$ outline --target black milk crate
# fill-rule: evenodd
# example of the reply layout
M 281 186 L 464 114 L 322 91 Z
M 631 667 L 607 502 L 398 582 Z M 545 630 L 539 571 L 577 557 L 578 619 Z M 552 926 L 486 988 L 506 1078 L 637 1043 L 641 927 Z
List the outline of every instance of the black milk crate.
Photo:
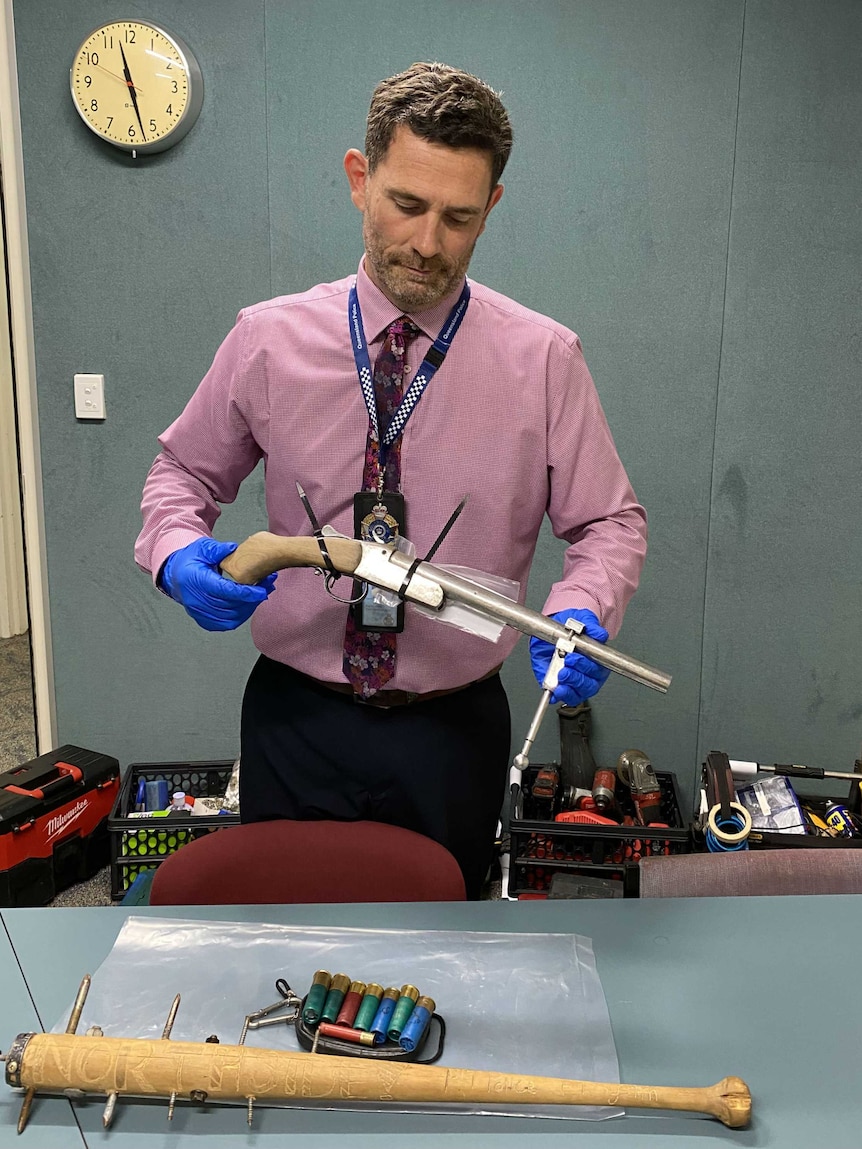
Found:
M 636 825 L 597 825 L 569 823 L 533 817 L 531 786 L 541 765 L 534 765 L 524 770 L 520 817 L 510 810 L 509 830 L 511 847 L 508 892 L 510 897 L 548 894 L 554 873 L 565 873 L 596 876 L 623 882 L 623 897 L 637 897 L 639 893 L 639 863 L 640 857 L 689 853 L 693 848 L 692 826 L 683 816 L 679 790 L 675 773 L 656 771 L 661 795 L 661 815 L 668 828 Z M 622 814 L 635 815 L 630 792 L 618 778 L 615 789 L 616 807 Z
M 862 837 L 827 837 L 811 833 L 795 834 L 753 827 L 747 839 L 749 849 L 840 848 L 858 849 L 862 846 Z M 827 803 L 834 802 L 844 804 L 852 814 L 862 818 L 862 791 L 859 786 L 862 781 L 862 761 L 856 760 L 852 773 L 859 773 L 859 781 L 850 781 L 848 792 L 844 795 L 801 793 L 799 788 L 817 780 L 826 789 L 838 786 L 838 779 L 813 780 L 799 775 L 788 775 L 787 779 L 801 805 L 810 807 L 825 819 Z M 699 819 L 694 828 L 695 848 L 699 851 L 706 850 L 705 835 Z M 701 794 L 706 787 L 706 772 L 704 767 L 701 778 Z M 756 780 L 760 781 L 779 776 L 771 774 L 759 774 Z M 751 784 L 749 779 L 737 783 L 737 788 Z
M 113 900 L 121 900 L 140 874 L 158 867 L 167 856 L 194 839 L 219 829 L 240 823 L 239 814 L 192 815 L 188 814 L 172 814 L 168 817 L 128 817 L 134 810 L 135 798 L 140 781 L 167 781 L 169 800 L 174 792 L 181 791 L 196 798 L 223 798 L 234 767 L 233 760 L 210 761 L 146 763 L 131 763 L 125 772 L 120 790 L 108 821 L 108 829 L 111 840 L 111 895 Z
M 836 848 L 862 848 L 862 836 L 852 837 L 827 837 L 809 833 L 803 834 L 789 834 L 778 831 L 752 828 L 748 838 L 749 849 Z M 850 812 L 858 816 L 862 811 L 862 797 L 858 782 L 851 783 L 847 796 L 816 795 L 799 793 L 797 788 L 806 779 L 789 777 L 789 781 L 794 790 L 801 805 L 808 806 L 826 820 L 826 805 L 831 802 L 843 803 Z

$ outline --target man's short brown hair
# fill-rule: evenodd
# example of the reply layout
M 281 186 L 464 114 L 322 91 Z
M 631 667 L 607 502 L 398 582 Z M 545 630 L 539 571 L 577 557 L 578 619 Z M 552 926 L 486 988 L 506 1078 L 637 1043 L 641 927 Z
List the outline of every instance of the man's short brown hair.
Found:
M 497 184 L 511 152 L 513 136 L 509 118 L 497 92 L 475 76 L 440 63 L 417 62 L 405 71 L 380 82 L 373 93 L 368 116 L 365 149 L 369 172 L 373 170 L 384 158 L 397 126 L 402 123 L 422 139 L 456 148 L 476 148 L 489 152 L 492 168 L 492 188 Z

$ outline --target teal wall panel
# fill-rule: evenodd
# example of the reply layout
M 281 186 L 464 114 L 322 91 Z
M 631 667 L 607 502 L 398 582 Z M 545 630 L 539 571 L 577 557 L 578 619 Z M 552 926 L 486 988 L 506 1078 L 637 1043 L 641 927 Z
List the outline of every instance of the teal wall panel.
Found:
M 859 460 L 862 227 L 858 202 L 862 165 L 862 92 L 859 63 L 862 50 L 862 9 L 857 3 L 762 2 L 747 4 L 723 358 L 720 380 L 704 638 L 704 670 L 701 751 L 722 747 L 736 757 L 783 762 L 808 762 L 845 771 L 859 755 L 862 714 L 858 653 L 862 605 Z
M 858 4 L 740 0 L 430 0 L 422 4 L 380 0 L 190 0 L 149 4 L 144 12 L 184 37 L 200 58 L 207 91 L 199 123 L 176 149 L 136 164 L 91 140 L 68 99 L 68 63 L 86 33 L 117 10 L 97 1 L 15 0 L 28 205 L 59 735 L 131 760 L 232 755 L 236 751 L 239 697 L 254 653 L 247 635 L 209 636 L 156 593 L 131 562 L 141 484 L 156 449 L 155 437 L 180 411 L 242 305 L 349 273 L 361 255 L 361 230 L 340 163 L 347 148 L 362 145 L 368 100 L 376 81 L 418 59 L 440 59 L 473 70 L 503 92 L 517 136 L 501 199 L 478 246 L 470 274 L 578 331 L 623 459 L 650 517 L 650 550 L 644 576 L 616 645 L 675 675 L 667 698 L 615 677 L 594 703 L 596 756 L 609 765 L 623 749 L 640 745 L 691 792 L 701 755 L 719 747 L 741 756 L 844 758 L 858 749 L 862 717 L 852 693 L 850 625 L 859 615 L 851 430 L 858 422 L 858 224 L 853 186 L 859 163 Z M 105 371 L 109 419 L 102 425 L 78 424 L 72 411 L 71 376 L 79 370 Z M 519 742 L 538 699 L 523 639 L 504 670 Z M 265 524 L 259 480 L 254 477 L 216 529 L 220 538 L 241 537 Z M 540 540 L 528 600 L 539 607 L 560 569 L 562 545 L 548 534 Z M 548 720 L 533 759 L 556 757 L 556 724 Z
M 132 559 L 143 479 L 158 449 L 155 437 L 179 414 L 240 307 L 270 293 L 270 257 L 266 178 L 263 4 L 246 3 L 239 21 L 235 4 L 147 4 L 146 16 L 174 31 L 193 47 L 202 64 L 206 95 L 199 122 L 178 148 L 138 161 L 103 145 L 82 124 L 69 97 L 69 66 L 80 43 L 94 27 L 117 16 L 117 7 L 84 0 L 71 5 L 29 0 L 15 9 L 29 232 L 51 615 L 59 738 L 117 754 L 123 761 L 231 755 L 237 744 L 237 706 L 253 648 L 247 633 L 229 636 L 214 658 L 214 645 L 137 570 Z M 104 372 L 107 416 L 105 423 L 78 423 L 73 415 L 72 378 L 76 371 Z M 266 524 L 258 485 L 253 481 L 225 518 L 240 532 Z

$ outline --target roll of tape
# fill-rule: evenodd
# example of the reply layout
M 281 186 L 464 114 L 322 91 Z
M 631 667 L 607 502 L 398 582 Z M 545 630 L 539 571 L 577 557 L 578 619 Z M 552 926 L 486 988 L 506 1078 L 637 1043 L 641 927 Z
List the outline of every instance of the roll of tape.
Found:
M 751 816 L 745 807 L 737 802 L 731 802 L 729 807 L 740 816 L 743 824 L 741 829 L 736 832 L 729 832 L 718 827 L 717 816 L 721 808 L 718 804 L 712 807 L 709 812 L 707 821 L 708 827 L 718 841 L 732 846 L 747 838 L 752 828 Z

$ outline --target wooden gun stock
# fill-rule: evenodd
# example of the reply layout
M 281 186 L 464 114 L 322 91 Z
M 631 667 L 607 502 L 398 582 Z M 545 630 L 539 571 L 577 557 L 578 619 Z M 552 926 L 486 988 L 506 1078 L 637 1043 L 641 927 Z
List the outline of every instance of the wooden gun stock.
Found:
M 222 571 L 236 582 L 244 584 L 256 583 L 273 572 L 292 567 L 315 567 L 324 568 L 325 564 L 317 539 L 308 536 L 286 537 L 263 531 L 250 536 L 220 563 Z M 361 543 L 355 540 L 327 536 L 325 540 L 327 549 L 337 570 L 344 574 L 351 574 L 359 563 L 361 556 Z

